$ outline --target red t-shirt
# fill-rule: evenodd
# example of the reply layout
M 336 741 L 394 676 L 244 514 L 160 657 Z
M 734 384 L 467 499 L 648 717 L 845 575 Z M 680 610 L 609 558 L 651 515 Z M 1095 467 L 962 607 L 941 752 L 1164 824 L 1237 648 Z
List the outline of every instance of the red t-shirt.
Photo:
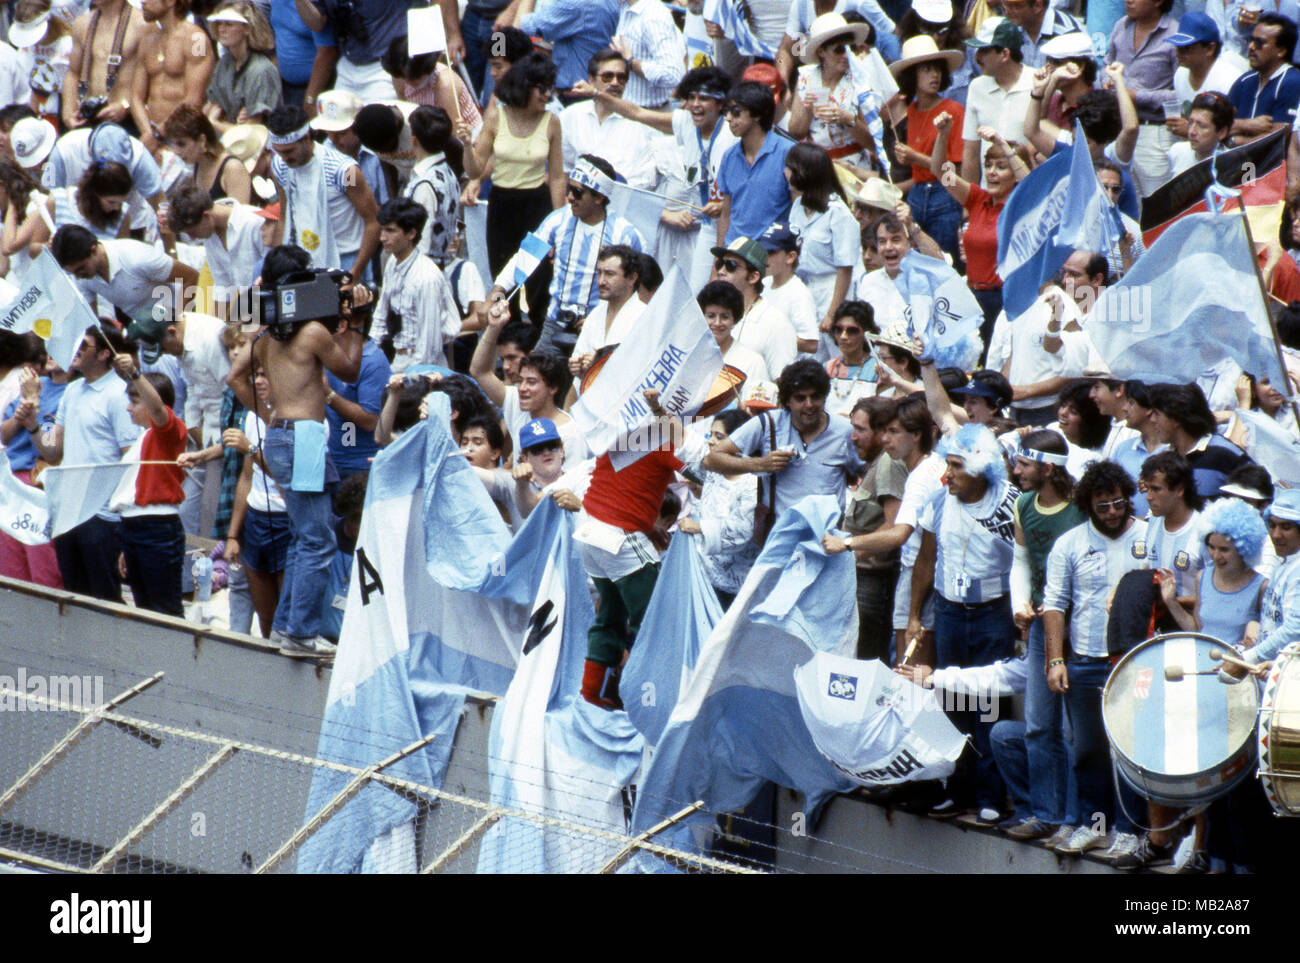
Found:
M 637 531 L 649 534 L 658 518 L 664 495 L 675 474 L 683 465 L 670 448 L 664 447 L 645 455 L 619 472 L 614 470 L 608 452 L 598 458 L 583 504 L 588 516 L 628 532 Z
M 1294 300 L 1300 300 L 1300 269 L 1289 254 L 1283 254 L 1274 272 L 1269 293 L 1287 305 Z M 1258 257 L 1262 269 L 1266 255 L 1261 251 Z
M 969 213 L 969 222 L 964 238 L 968 285 L 973 289 L 986 289 L 1000 287 L 1002 282 L 997 273 L 997 222 L 1006 200 L 995 200 L 986 190 L 975 184 L 971 184 L 965 208 Z
M 136 481 L 136 502 L 137 506 L 180 504 L 184 498 L 182 487 L 185 472 L 176 465 L 156 465 L 142 464 L 139 468 Z M 141 461 L 175 461 L 186 449 L 187 427 L 168 407 L 169 421 L 163 426 L 150 428 L 143 437 L 141 448 Z
M 921 111 L 914 102 L 907 107 L 907 145 L 929 158 L 939 134 L 932 121 L 941 113 L 946 111 L 953 119 L 948 148 L 948 159 L 960 168 L 963 157 L 963 141 L 961 133 L 964 117 L 964 108 L 959 103 L 943 98 L 928 111 Z M 917 183 L 937 181 L 927 165 L 923 167 L 912 165 L 912 180 Z

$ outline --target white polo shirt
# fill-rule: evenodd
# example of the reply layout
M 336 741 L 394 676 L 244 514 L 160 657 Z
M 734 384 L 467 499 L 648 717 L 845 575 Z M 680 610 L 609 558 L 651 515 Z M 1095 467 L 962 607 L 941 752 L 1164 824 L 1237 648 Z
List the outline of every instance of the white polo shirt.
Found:
M 969 85 L 962 129 L 963 140 L 970 142 L 978 141 L 980 145 L 981 184 L 983 182 L 983 164 L 985 155 L 991 145 L 978 137 L 978 129 L 982 126 L 992 127 L 1009 144 L 1024 143 L 1023 129 L 1033 85 L 1034 70 L 1023 65 L 1020 74 L 1010 90 L 1003 90 L 992 76 L 982 75 L 975 78 Z

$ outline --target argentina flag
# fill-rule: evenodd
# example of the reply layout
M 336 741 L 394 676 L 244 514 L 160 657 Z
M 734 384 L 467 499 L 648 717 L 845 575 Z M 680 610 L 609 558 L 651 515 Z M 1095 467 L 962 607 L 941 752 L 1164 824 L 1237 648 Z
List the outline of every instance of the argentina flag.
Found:
M 1059 151 L 1032 172 L 1012 191 L 997 221 L 998 249 L 998 274 L 1003 280 L 1003 298 L 1007 317 L 1013 321 L 1031 307 L 1044 283 L 1056 275 L 1076 246 L 1102 252 L 1106 242 L 1104 234 L 1093 236 L 1090 231 L 1104 226 L 1104 219 L 1086 216 L 1090 203 L 1094 205 L 1100 191 L 1085 137 L 1077 124 L 1072 149 Z M 1068 212 L 1071 240 L 1060 235 Z
M 703 10 L 703 19 L 707 22 L 714 23 L 721 27 L 725 37 L 731 40 L 741 57 L 758 57 L 774 61 L 777 52 L 758 39 L 748 21 L 748 10 L 744 6 L 742 0 L 705 0 Z
M 978 332 L 983 316 L 982 310 L 962 277 L 944 260 L 909 251 L 900 261 L 900 272 L 894 283 L 907 306 L 905 311 L 910 333 L 920 338 L 926 347 L 922 357 L 932 358 L 938 367 L 957 367 L 968 370 L 977 363 L 982 347 Z
M 688 535 L 679 531 L 672 539 L 637 635 L 637 641 L 624 668 L 619 686 L 621 697 L 630 720 L 652 746 L 657 744 L 697 662 L 702 647 L 723 615 L 723 609 L 708 579 L 699 555 L 698 545 L 701 535 Z
M 1119 283 L 1107 287 L 1080 323 L 1114 377 L 1160 383 L 1187 383 L 1195 380 L 1227 356 L 1245 371 L 1281 386 L 1288 383 L 1277 355 L 1268 314 L 1256 272 L 1256 260 L 1240 214 L 1195 213 L 1184 216 L 1169 226 Z
M 430 416 L 378 455 L 371 472 L 340 639 L 318 745 L 319 758 L 359 767 L 370 766 L 431 733 L 436 741 L 388 768 L 387 773 L 436 788 L 441 785 L 466 693 L 504 694 L 514 673 L 532 599 L 530 564 L 516 565 L 513 584 L 506 584 L 511 550 L 531 554 L 532 545 L 511 543 L 508 530 L 471 467 L 458 453 L 448 427 L 448 395 L 429 395 Z M 415 803 L 385 788 L 371 784 L 306 842 L 299 854 L 299 872 L 414 871 Z M 348 784 L 349 775 L 318 767 L 313 776 L 306 816 L 308 820 Z M 473 591 L 493 583 L 498 595 L 517 598 L 487 599 Z
M 637 796 L 632 832 L 644 832 L 697 799 L 712 813 L 741 810 L 767 781 L 802 792 L 811 817 L 831 795 L 853 787 L 819 752 L 803 720 L 796 695 L 795 671 L 821 649 L 847 655 L 855 651 L 857 628 L 854 560 L 850 554 L 826 555 L 820 540 L 840 516 L 839 504 L 829 496 L 809 496 L 782 514 L 732 605 L 711 632 L 673 710 Z M 691 827 L 706 827 L 713 822 L 709 813 L 699 813 L 655 838 L 689 852 L 699 849 Z M 647 872 L 667 869 L 663 862 L 643 854 L 635 864 Z

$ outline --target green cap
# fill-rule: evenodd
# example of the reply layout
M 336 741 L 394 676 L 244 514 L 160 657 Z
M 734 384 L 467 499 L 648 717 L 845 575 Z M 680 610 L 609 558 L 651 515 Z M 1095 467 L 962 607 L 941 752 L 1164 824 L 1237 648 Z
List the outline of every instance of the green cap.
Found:
M 720 258 L 730 254 L 738 256 L 755 270 L 763 273 L 767 268 L 768 252 L 760 243 L 745 236 L 735 238 L 725 247 L 715 247 L 711 249 L 712 256 Z
M 161 343 L 169 323 L 155 317 L 151 308 L 135 316 L 125 332 L 126 337 L 139 343 L 141 361 L 150 364 L 156 362 L 162 352 Z

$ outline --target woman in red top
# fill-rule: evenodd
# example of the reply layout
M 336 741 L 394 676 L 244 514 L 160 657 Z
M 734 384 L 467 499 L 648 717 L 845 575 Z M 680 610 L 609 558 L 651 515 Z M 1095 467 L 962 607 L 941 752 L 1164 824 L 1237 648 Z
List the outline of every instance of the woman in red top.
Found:
M 1002 309 L 1002 281 L 997 274 L 997 220 L 1013 187 L 1029 173 L 1025 157 L 1009 146 L 993 128 L 982 125 L 978 130 L 979 137 L 990 142 L 984 161 L 984 179 L 987 189 L 960 177 L 954 164 L 947 157 L 954 118 L 942 111 L 932 120 L 937 134 L 930 161 L 931 170 L 954 200 L 969 213 L 969 221 L 964 237 L 967 283 L 982 308 L 984 320 L 981 326 L 981 336 L 986 347 L 990 343 L 995 320 Z
M 940 97 L 940 92 L 949 86 L 952 72 L 962 66 L 963 58 L 959 51 L 940 51 L 933 38 L 925 34 L 908 39 L 904 44 L 900 58 L 889 66 L 900 88 L 900 95 L 908 102 L 906 143 L 895 144 L 895 155 L 897 163 L 911 165 L 912 176 L 907 198 L 913 221 L 951 256 L 960 271 L 958 234 L 962 218 L 960 205 L 943 189 L 930 169 L 930 157 L 937 134 L 933 121 L 941 113 L 947 113 L 960 125 L 964 117 L 964 109 L 960 104 Z M 949 158 L 959 166 L 962 159 L 962 143 L 958 142 L 949 147 Z

